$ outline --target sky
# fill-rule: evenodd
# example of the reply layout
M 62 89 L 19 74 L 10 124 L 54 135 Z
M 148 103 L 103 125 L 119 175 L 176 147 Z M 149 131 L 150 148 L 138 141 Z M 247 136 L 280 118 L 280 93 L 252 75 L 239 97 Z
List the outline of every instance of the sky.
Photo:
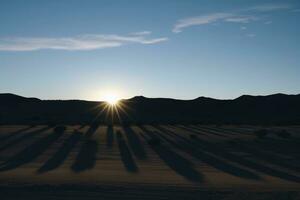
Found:
M 45 99 L 72 99 L 101 100 L 109 93 L 117 94 L 121 98 L 128 98 L 139 95 L 150 97 L 164 97 L 182 99 L 191 99 L 202 96 L 224 99 L 232 99 L 244 94 L 257 95 L 264 95 L 276 93 L 296 94 L 300 93 L 300 1 L 296 0 L 273 1 L 265 0 L 177 0 L 133 0 L 129 1 L 113 0 L 50 0 L 0 0 L 0 93 L 13 93 L 24 96 Z

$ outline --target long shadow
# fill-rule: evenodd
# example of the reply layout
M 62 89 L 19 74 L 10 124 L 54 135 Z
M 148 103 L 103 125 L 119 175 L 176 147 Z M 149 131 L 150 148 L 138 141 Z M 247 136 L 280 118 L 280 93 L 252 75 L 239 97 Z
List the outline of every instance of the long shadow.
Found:
M 13 133 L 8 133 L 4 135 L 1 137 L 0 138 L 1 143 L 3 141 L 11 138 L 12 137 L 22 133 L 29 130 L 33 128 L 35 126 L 30 126 L 25 128 L 12 132 Z
M 224 151 L 224 149 L 218 147 L 212 146 L 206 142 L 197 138 L 197 141 L 200 145 L 205 146 L 205 147 L 211 149 L 209 150 L 215 153 L 215 154 L 219 154 L 219 155 L 232 161 L 240 164 L 250 168 L 254 169 L 263 173 L 268 174 L 272 176 L 296 182 L 300 182 L 300 178 L 297 176 L 295 176 L 285 172 L 277 170 L 263 164 L 258 163 L 254 161 L 249 160 L 240 156 L 238 156 L 226 151 Z
M 34 136 L 43 132 L 47 130 L 51 129 L 51 127 L 45 127 L 34 131 L 28 132 L 25 133 L 21 135 L 21 136 L 14 139 L 10 141 L 4 145 L 3 144 L 0 148 L 0 151 L 2 151 L 8 148 L 10 148 L 15 145 L 19 143 L 23 142 L 34 137 Z
M 293 162 L 293 163 L 289 160 L 284 159 L 284 158 L 277 155 L 257 148 L 253 146 L 248 145 L 244 143 L 241 142 L 243 141 L 236 141 L 230 144 L 237 149 L 241 151 L 249 153 L 268 162 L 285 168 L 290 169 L 297 171 L 300 171 L 300 168 L 298 160 L 297 159 L 297 163 Z
M 127 126 L 123 126 L 123 129 L 128 140 L 129 145 L 133 151 L 133 152 L 137 158 L 141 160 L 145 160 L 147 157 L 146 152 L 140 139 L 137 134 L 133 131 L 131 127 Z
M 71 169 L 75 172 L 77 173 L 80 172 L 90 169 L 94 168 L 96 161 L 98 149 L 98 142 L 92 139 L 92 137 L 98 128 L 99 126 L 99 124 L 95 123 L 93 124 L 91 124 L 91 125 L 87 131 L 84 136 L 84 140 L 82 145 L 76 158 L 75 162 L 72 164 Z
M 94 133 L 95 133 L 99 126 L 99 124 L 98 123 L 95 123 L 91 124 L 85 135 L 87 137 L 92 137 Z
M 110 124 L 107 128 L 106 137 L 106 144 L 108 148 L 112 148 L 113 147 L 114 139 L 114 135 L 113 128 Z
M 222 128 L 212 127 L 204 126 L 206 127 L 202 126 L 203 129 L 207 129 L 218 133 L 218 134 L 222 134 L 227 135 L 225 134 L 233 135 L 237 135 L 237 133 L 235 133 L 229 130 Z M 197 125 L 196 127 L 198 127 Z
M 192 156 L 203 162 L 208 164 L 217 169 L 226 173 L 230 174 L 234 176 L 250 179 L 260 179 L 260 177 L 256 174 L 250 171 L 231 164 L 222 160 L 215 156 L 206 152 L 192 141 L 190 141 L 186 138 L 166 129 L 158 126 L 154 127 L 165 134 L 165 135 L 162 134 L 161 133 L 161 137 L 163 137 L 170 143 L 175 147 L 190 154 Z M 173 138 L 176 139 L 176 142 L 164 136 L 168 135 Z
M 201 129 L 197 127 L 179 126 L 181 127 L 177 127 L 175 128 L 180 128 L 191 132 L 200 135 L 198 134 L 204 135 L 208 135 L 210 134 L 222 137 L 226 137 L 228 136 L 224 136 L 224 135 L 209 131 Z
M 120 154 L 122 161 L 124 165 L 124 166 L 128 172 L 132 172 L 134 173 L 138 172 L 138 168 L 130 151 L 121 133 L 119 132 L 117 132 L 117 138 Z
M 168 166 L 172 169 L 178 174 L 184 177 L 188 180 L 194 182 L 203 182 L 203 175 L 193 168 L 193 164 L 191 162 L 167 147 L 163 144 L 159 144 L 161 145 L 152 145 L 150 146 L 157 154 L 166 164 Z M 147 138 L 156 139 L 160 137 L 154 132 L 149 130 L 142 126 L 139 127 L 143 130 L 144 134 L 140 134 L 145 138 L 143 139 L 147 140 Z M 148 137 L 145 136 L 147 135 Z
M 64 141 L 64 142 L 62 145 L 54 155 L 38 170 L 38 173 L 42 173 L 53 170 L 57 168 L 62 165 L 68 156 L 71 151 L 80 140 L 81 139 L 83 134 L 81 132 L 75 131 Z
M 248 146 L 250 146 L 255 149 L 260 149 L 275 153 L 284 157 L 288 155 L 293 157 L 297 159 L 297 161 L 300 157 L 300 151 L 299 144 L 297 141 L 293 140 L 283 140 L 271 138 L 267 138 L 265 139 L 256 139 L 252 141 L 250 139 Z M 233 128 L 232 132 L 235 132 L 239 134 L 246 134 L 255 136 L 254 135 L 254 131 L 246 133 L 245 132 L 241 132 Z M 271 157 L 266 156 L 271 159 L 272 155 Z M 278 162 L 282 162 L 280 160 L 280 158 Z
M 248 129 L 245 130 L 241 128 L 236 127 L 234 128 L 223 127 L 221 128 L 220 129 L 229 131 L 236 134 L 247 135 L 254 135 L 250 132 L 252 131 L 246 130 Z
M 268 140 L 256 140 L 252 141 L 250 145 L 252 145 L 258 148 L 264 149 L 268 151 L 272 151 L 273 152 L 283 156 L 291 156 L 299 160 L 300 159 L 300 155 L 299 144 L 295 143 L 293 142 L 295 141 L 290 141 L 286 143 L 281 141 L 275 140 L 271 138 L 266 139 Z
M 300 178 L 297 176 L 281 171 L 272 168 L 256 162 L 242 157 L 243 156 L 238 156 L 229 152 L 225 149 L 219 145 L 215 145 L 205 141 L 199 138 L 195 138 L 195 140 L 200 147 L 214 154 L 239 164 L 255 170 L 269 175 L 287 180 L 296 182 L 300 182 Z
M 252 144 L 253 145 L 250 145 L 245 142 L 241 140 L 236 139 L 231 141 L 231 145 L 230 147 L 253 155 L 254 156 L 264 160 L 275 165 L 276 165 L 290 169 L 297 171 L 299 171 L 300 170 L 300 166 L 296 164 L 300 163 L 299 162 L 297 163 L 285 160 L 283 157 L 277 155 L 272 152 L 272 153 L 259 148 Z
M 260 129 L 264 127 L 269 127 L 267 126 L 260 126 L 256 125 L 250 126 L 245 125 L 241 126 L 233 126 L 237 129 L 242 130 L 250 132 L 252 132 L 258 129 Z
M 4 171 L 14 169 L 20 166 L 30 162 L 37 158 L 40 155 L 47 150 L 50 145 L 55 142 L 58 138 L 62 136 L 63 132 L 63 131 L 59 132 L 55 132 L 48 135 L 44 137 L 39 139 L 31 145 L 26 148 L 22 151 L 11 158 L 4 163 L 0 165 L 0 171 Z
M 193 125 L 189 128 L 196 130 L 198 130 L 205 133 L 210 134 L 216 135 L 222 137 L 230 137 L 230 136 L 224 133 L 219 133 L 217 132 L 213 129 L 209 127 L 205 127 L 193 126 Z
M 200 130 L 196 130 L 192 128 L 185 125 L 183 125 L 175 126 L 169 125 L 170 127 L 182 129 L 189 132 L 196 133 L 198 135 L 199 135 L 207 136 L 208 135 L 204 133 L 199 131 Z M 161 127 L 157 125 L 154 127 L 158 128 Z
M 230 127 L 232 128 L 226 127 L 222 127 L 225 129 L 227 129 L 235 132 L 240 134 L 247 135 L 254 135 L 254 132 L 261 129 L 265 129 L 262 127 L 255 127 L 249 128 L 238 126 L 240 127 L 234 126 L 236 127 Z
M 81 130 L 87 126 L 87 125 L 84 124 L 80 126 L 79 129 L 80 130 Z
M 74 163 L 71 167 L 71 169 L 75 172 L 81 172 L 90 169 L 94 168 L 94 167 L 96 163 L 96 157 L 98 149 L 98 144 L 95 140 L 89 139 L 87 139 L 81 148 L 78 154 Z

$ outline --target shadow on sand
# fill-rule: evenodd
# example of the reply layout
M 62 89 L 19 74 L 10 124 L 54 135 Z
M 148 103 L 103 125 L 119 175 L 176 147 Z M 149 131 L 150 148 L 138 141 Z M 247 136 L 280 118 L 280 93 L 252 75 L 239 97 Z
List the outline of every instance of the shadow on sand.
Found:
M 41 133 L 47 130 L 51 129 L 51 127 L 42 127 L 44 128 L 40 128 L 40 129 L 29 132 L 23 133 L 19 133 L 22 135 L 18 135 L 19 137 L 13 139 L 7 143 L 1 146 L 0 147 L 0 151 L 2 151 L 8 148 L 12 148 L 11 147 L 27 140 L 32 138 L 36 135 Z
M 106 137 L 106 142 L 107 148 L 111 148 L 113 147 L 114 139 L 114 135 L 113 128 L 110 124 L 107 128 Z
M 33 144 L 27 147 L 22 151 L 14 156 L 4 163 L 0 165 L 0 171 L 4 171 L 13 169 L 30 162 L 37 158 L 40 155 L 48 149 L 50 145 L 54 143 L 57 139 L 62 136 L 63 132 L 64 131 L 59 131 L 61 132 L 55 132 L 48 135 L 35 141 Z
M 38 170 L 38 173 L 41 173 L 53 170 L 57 168 L 64 163 L 64 162 L 67 158 L 69 154 L 75 146 L 82 138 L 82 133 L 76 130 L 63 142 L 63 143 L 56 153 Z
M 138 168 L 132 155 L 121 132 L 118 131 L 116 134 L 117 136 L 117 140 L 120 153 L 121 159 L 124 165 L 124 166 L 128 172 L 130 172 L 134 173 L 138 172 Z
M 14 136 L 16 136 L 35 127 L 36 126 L 30 126 L 25 128 L 12 132 L 13 133 L 8 133 L 0 137 L 0 141 L 2 142 L 11 138 Z
M 74 172 L 80 172 L 94 168 L 94 167 L 96 163 L 96 158 L 98 150 L 98 142 L 93 139 L 92 138 L 99 126 L 98 124 L 92 124 L 85 134 L 83 139 L 83 143 L 79 151 L 75 161 L 72 165 L 71 168 Z
M 159 126 L 155 126 L 155 128 L 161 132 L 160 135 L 165 138 L 168 142 L 172 144 L 177 148 L 188 153 L 199 160 L 210 165 L 216 169 L 232 175 L 235 176 L 248 179 L 260 179 L 260 177 L 256 174 L 251 171 L 232 164 L 223 160 L 200 147 L 192 141 L 182 136 L 176 134 L 169 130 Z M 166 137 L 168 134 L 169 138 L 167 137 Z M 173 140 L 171 139 L 170 138 L 173 138 Z
M 150 145 L 150 146 L 166 164 L 178 174 L 193 182 L 203 182 L 203 175 L 193 168 L 193 164 L 188 160 L 167 147 L 163 144 L 158 144 L 160 145 Z M 155 139 L 160 138 L 158 134 L 157 135 L 154 131 L 150 131 L 143 126 L 139 126 L 143 131 L 144 134 L 142 134 L 146 141 L 150 139 Z
M 197 134 L 210 135 L 210 134 L 213 135 L 221 137 L 229 137 L 226 135 L 222 134 L 214 132 L 215 131 L 208 130 L 198 127 L 192 126 L 194 127 L 186 126 L 181 126 L 179 127 L 186 130 Z
M 243 157 L 238 155 L 236 155 L 230 152 L 221 145 L 215 145 L 197 137 L 193 140 L 188 139 L 188 141 L 192 142 L 195 144 L 197 144 L 198 148 L 202 148 L 206 151 L 218 156 L 222 158 L 246 167 L 266 174 L 283 179 L 295 182 L 300 182 L 300 178 L 299 177 L 280 170 L 272 168 L 271 167 Z M 179 135 L 179 134 L 172 132 L 175 137 L 181 138 L 184 136 Z
M 257 158 L 282 167 L 293 170 L 298 171 L 300 171 L 300 162 L 296 158 L 292 160 L 281 155 L 278 155 L 276 152 L 272 151 L 267 151 L 256 146 L 254 142 L 249 143 L 249 141 L 245 141 L 237 139 L 236 139 L 228 141 L 230 142 L 231 148 L 250 154 L 255 157 L 257 157 Z M 286 149 L 290 147 L 291 146 L 291 142 L 287 142 L 283 141 L 280 143 L 284 145 L 284 147 L 282 148 Z M 219 129 L 215 128 L 216 131 L 223 131 L 223 129 Z M 272 141 L 271 137 L 269 140 L 268 138 L 268 142 Z M 291 156 L 293 155 L 289 154 L 287 155 Z
M 147 157 L 145 150 L 141 141 L 138 135 L 134 132 L 130 126 L 123 126 L 123 129 L 125 134 L 127 138 L 128 143 L 132 150 L 134 154 L 137 158 L 141 160 L 145 160 Z

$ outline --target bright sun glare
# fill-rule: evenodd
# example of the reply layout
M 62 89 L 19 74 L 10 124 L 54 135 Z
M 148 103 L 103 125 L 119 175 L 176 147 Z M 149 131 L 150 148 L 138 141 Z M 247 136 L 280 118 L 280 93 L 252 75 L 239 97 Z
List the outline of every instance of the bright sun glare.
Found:
M 119 99 L 120 99 L 118 95 L 114 93 L 108 93 L 106 94 L 105 94 L 103 98 L 104 98 L 104 102 L 105 100 L 109 105 L 113 106 L 118 104 Z

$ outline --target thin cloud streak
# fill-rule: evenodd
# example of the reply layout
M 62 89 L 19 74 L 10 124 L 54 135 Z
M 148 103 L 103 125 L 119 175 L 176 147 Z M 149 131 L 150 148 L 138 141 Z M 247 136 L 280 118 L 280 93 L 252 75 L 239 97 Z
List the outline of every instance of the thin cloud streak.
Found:
M 81 50 L 91 50 L 109 48 L 122 46 L 128 44 L 143 44 L 148 45 L 163 42 L 169 39 L 166 37 L 148 39 L 141 35 L 130 35 L 128 36 L 112 35 L 85 34 L 87 35 L 83 35 L 72 37 L 51 38 L 43 37 L 20 37 L 0 38 L 0 51 L 32 51 L 45 49 L 62 50 L 68 50 L 72 51 Z
M 175 25 L 172 31 L 175 33 L 179 33 L 180 32 L 185 28 L 192 26 L 202 25 L 209 24 L 219 21 L 235 23 L 250 23 L 248 22 L 259 20 L 259 18 L 254 16 L 248 15 L 242 15 L 231 13 L 213 13 L 211 14 L 183 19 L 178 21 Z
M 178 20 L 173 29 L 174 34 L 175 33 L 178 33 L 182 31 L 182 29 L 192 26 L 208 24 L 224 19 L 231 17 L 233 17 L 233 15 L 229 13 L 212 13 L 214 14 L 210 14 L 201 16 L 194 17 Z
M 136 32 L 130 34 L 132 35 L 141 36 L 148 35 L 149 35 L 153 32 L 149 31 L 139 31 L 141 32 Z
M 256 34 L 250 33 L 248 34 L 246 34 L 246 36 L 251 38 L 256 37 Z
M 266 21 L 264 24 L 268 25 L 274 23 L 271 21 Z
M 295 9 L 290 12 L 300 12 L 300 9 Z
M 230 18 L 226 18 L 225 21 L 228 22 L 243 23 L 250 23 L 248 22 L 259 20 L 259 18 L 258 17 L 250 16 L 237 16 Z
M 234 12 L 229 12 L 211 13 L 206 15 L 196 16 L 178 20 L 176 24 L 174 26 L 172 30 L 172 32 L 177 33 L 181 32 L 186 28 L 193 26 L 205 25 L 210 24 L 216 22 L 240 23 L 250 23 L 250 22 L 262 20 L 263 18 L 256 16 L 262 14 L 260 13 L 275 11 L 283 10 L 287 10 L 292 8 L 292 6 L 288 4 L 264 4 L 262 5 L 256 6 Z
M 255 6 L 245 10 L 251 11 L 266 12 L 272 11 L 285 10 L 290 9 L 293 7 L 289 4 L 262 4 L 264 5 Z

